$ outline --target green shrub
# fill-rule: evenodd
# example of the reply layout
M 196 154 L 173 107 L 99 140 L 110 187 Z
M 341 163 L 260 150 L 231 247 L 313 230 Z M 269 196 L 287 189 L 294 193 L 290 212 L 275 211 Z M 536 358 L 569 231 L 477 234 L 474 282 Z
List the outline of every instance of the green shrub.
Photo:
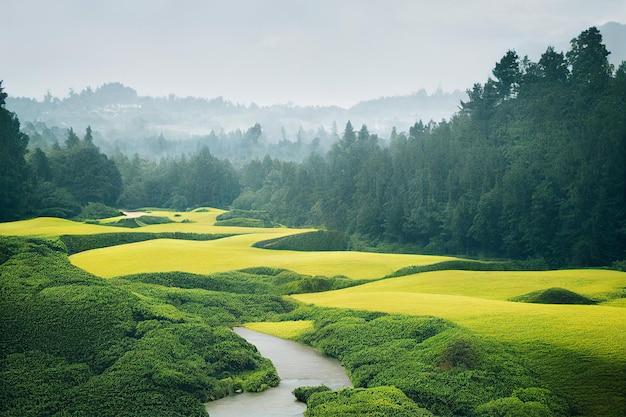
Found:
M 313 393 L 307 403 L 306 417 L 327 417 L 344 416 L 379 417 L 431 417 L 433 414 L 414 403 L 400 390 L 394 387 L 377 387 L 368 389 L 359 388 L 353 389 L 342 389 L 338 391 L 329 391 Z
M 73 219 L 78 221 L 103 219 L 108 218 L 115 217 L 123 215 L 123 213 L 117 209 L 104 205 L 106 204 L 89 202 L 82 208 L 80 213 Z
M 368 317 L 360 312 L 341 311 L 309 308 L 308 313 L 298 314 L 298 310 L 291 312 L 288 317 L 303 319 L 305 315 L 315 320 L 313 329 L 301 336 L 302 341 L 310 344 L 331 356 L 338 358 L 347 370 L 355 387 L 360 388 L 395 386 L 418 405 L 439 416 L 474 415 L 478 406 L 512 395 L 513 390 L 522 390 L 542 386 L 513 352 L 508 352 L 504 346 L 480 337 L 439 318 L 392 315 L 387 315 Z M 314 394 L 309 403 L 315 398 L 326 398 L 329 402 L 332 397 L 318 397 Z
M 315 393 L 321 392 L 332 391 L 330 388 L 324 385 L 319 386 L 313 386 L 299 387 L 294 390 L 293 389 L 293 393 L 296 398 L 296 400 L 302 402 L 307 403 L 311 395 Z
M 223 220 L 219 220 L 215 222 L 215 226 L 223 226 L 244 227 L 249 227 L 260 228 L 267 227 L 263 220 L 246 218 L 232 218 L 234 219 Z

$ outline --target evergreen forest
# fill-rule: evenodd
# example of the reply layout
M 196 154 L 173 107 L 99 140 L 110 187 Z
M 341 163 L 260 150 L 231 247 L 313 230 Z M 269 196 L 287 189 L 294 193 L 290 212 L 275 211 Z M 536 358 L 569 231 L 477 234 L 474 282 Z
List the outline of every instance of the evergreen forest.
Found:
M 27 148 L 29 138 L 21 131 L 18 116 L 2 108 L 1 221 L 38 216 L 76 217 L 89 202 L 127 208 L 166 207 L 180 210 L 202 206 L 227 207 L 271 213 L 272 219 L 285 225 L 322 227 L 342 231 L 352 238 L 354 248 L 374 248 L 492 258 L 532 259 L 548 267 L 609 265 L 626 258 L 626 65 L 612 68 L 600 32 L 593 26 L 571 41 L 571 49 L 564 54 L 549 47 L 536 63 L 510 50 L 494 66 L 493 77 L 468 89 L 468 98 L 450 120 L 417 122 L 406 133 L 393 130 L 387 140 L 370 133 L 366 125 L 355 127 L 348 120 L 344 130 L 327 152 L 313 152 L 300 163 L 267 157 L 238 165 L 214 157 L 206 144 L 191 153 L 154 160 L 120 154 L 104 155 L 94 143 L 89 126 L 82 137 L 69 128 L 63 142 L 44 150 Z M 239 139 L 240 152 L 253 152 L 263 128 L 257 123 Z

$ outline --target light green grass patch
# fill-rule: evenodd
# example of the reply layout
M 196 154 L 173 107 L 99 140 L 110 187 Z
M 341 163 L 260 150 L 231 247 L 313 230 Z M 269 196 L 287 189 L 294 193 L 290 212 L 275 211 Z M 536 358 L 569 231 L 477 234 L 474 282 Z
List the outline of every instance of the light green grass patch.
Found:
M 360 290 L 377 292 L 384 291 L 457 295 L 496 300 L 507 300 L 513 297 L 553 287 L 560 287 L 593 298 L 598 298 L 600 302 L 607 297 L 614 298 L 609 294 L 616 289 L 626 287 L 626 273 L 618 271 L 594 269 L 580 269 L 578 270 L 532 271 L 467 271 L 449 270 L 429 272 L 380 281 L 369 285 Z
M 312 329 L 313 325 L 313 321 L 309 320 L 299 320 L 297 321 L 271 322 L 264 322 L 246 323 L 243 327 L 259 332 L 286 339 L 294 339 L 306 331 Z
M 612 271 L 577 270 L 573 271 L 529 272 L 505 272 L 441 271 L 385 280 L 331 292 L 293 295 L 296 300 L 321 306 L 348 308 L 392 313 L 441 317 L 478 333 L 509 344 L 529 361 L 535 370 L 559 391 L 563 391 L 571 401 L 580 406 L 584 416 L 610 415 L 615 416 L 626 410 L 626 381 L 623 377 L 626 370 L 626 310 L 618 307 L 620 300 L 606 305 L 556 305 L 532 304 L 504 301 L 513 294 L 527 293 L 538 287 L 567 286 L 571 290 L 588 294 L 608 293 L 613 289 L 626 287 L 626 273 Z
M 305 275 L 337 276 L 344 275 L 354 279 L 368 279 L 382 277 L 400 268 L 411 265 L 424 265 L 452 258 L 432 256 L 352 252 L 307 252 L 267 250 L 251 247 L 254 242 L 306 231 L 306 230 L 281 228 L 283 229 L 263 229 L 263 233 L 240 235 L 212 241 L 203 242 L 161 239 L 82 252 L 69 257 L 73 264 L 94 274 L 103 277 L 109 277 L 139 273 L 177 271 L 205 274 L 262 266 L 288 269 Z

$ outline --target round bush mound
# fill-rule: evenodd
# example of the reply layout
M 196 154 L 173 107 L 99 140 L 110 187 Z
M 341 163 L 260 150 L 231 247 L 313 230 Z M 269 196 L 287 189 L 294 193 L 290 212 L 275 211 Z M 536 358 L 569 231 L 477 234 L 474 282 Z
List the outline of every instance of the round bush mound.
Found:
M 511 301 L 531 303 L 548 304 L 571 304 L 592 305 L 597 303 L 589 298 L 563 288 L 555 287 L 537 291 L 511 298 Z

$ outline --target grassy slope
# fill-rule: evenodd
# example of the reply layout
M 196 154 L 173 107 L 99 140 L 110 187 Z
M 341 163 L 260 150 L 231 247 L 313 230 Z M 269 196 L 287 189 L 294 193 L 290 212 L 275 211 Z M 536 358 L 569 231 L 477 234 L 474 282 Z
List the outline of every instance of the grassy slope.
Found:
M 251 247 L 256 242 L 312 230 L 309 229 L 224 227 L 215 226 L 216 217 L 224 211 L 211 209 L 207 212 L 180 213 L 163 211 L 151 211 L 152 216 L 168 216 L 177 223 L 152 225 L 135 229 L 129 229 L 72 222 L 67 220 L 47 218 L 0 224 L 0 235 L 46 235 L 85 234 L 113 232 L 171 232 L 206 233 L 230 233 L 239 235 L 224 239 L 220 243 L 161 239 L 87 251 L 71 256 L 72 263 L 98 276 L 109 277 L 146 272 L 182 271 L 203 274 L 262 266 L 290 269 L 302 274 L 330 276 L 345 275 L 351 278 L 379 278 L 405 266 L 430 264 L 455 258 L 433 256 L 361 253 L 355 252 L 315 252 L 273 251 Z M 188 219 L 188 223 L 181 222 Z
M 291 229 L 277 229 L 272 233 L 263 233 L 235 236 L 214 241 L 199 242 L 167 240 L 163 239 L 136 243 L 84 252 L 72 256 L 71 260 L 73 264 L 99 276 L 108 277 L 145 272 L 168 271 L 176 270 L 195 273 L 211 273 L 262 266 L 275 267 L 289 269 L 302 274 L 327 276 L 344 275 L 356 279 L 381 277 L 404 266 L 434 263 L 448 258 L 431 256 L 363 253 L 355 252 L 311 252 L 277 251 L 254 248 L 250 245 L 257 241 L 293 233 Z
M 318 305 L 418 315 L 430 315 L 450 320 L 477 333 L 510 343 L 523 355 L 529 358 L 533 367 L 542 377 L 551 382 L 556 392 L 562 392 L 588 416 L 626 416 L 626 309 L 608 306 L 541 305 L 503 301 L 512 296 L 523 294 L 542 287 L 560 286 L 585 295 L 605 294 L 626 286 L 626 273 L 611 271 L 579 270 L 573 271 L 515 272 L 441 271 L 385 280 L 347 289 L 325 293 L 294 295 L 297 300 Z
M 322 305 L 441 317 L 477 332 L 510 343 L 531 361 L 538 372 L 553 383 L 555 390 L 564 392 L 574 404 L 579 404 L 585 415 L 626 415 L 626 314 L 624 299 L 615 299 L 598 306 L 541 305 L 507 302 L 508 298 L 541 289 L 558 286 L 592 297 L 601 299 L 609 293 L 626 288 L 626 274 L 612 271 L 572 270 L 547 272 L 504 272 L 440 271 L 385 280 L 334 292 L 293 296 L 302 301 Z M 258 266 L 281 267 L 312 275 L 346 275 L 352 278 L 377 278 L 405 266 L 438 262 L 446 258 L 347 252 L 314 252 L 274 251 L 252 248 L 251 244 L 257 241 L 300 232 L 302 230 L 214 227 L 215 218 L 221 211 L 212 209 L 208 212 L 181 213 L 178 217 L 172 212 L 152 212 L 151 215 L 167 215 L 178 222 L 187 219 L 192 223 L 177 223 L 148 226 L 138 230 L 145 232 L 246 233 L 217 241 L 199 242 L 166 240 L 162 239 L 85 252 L 72 256 L 72 263 L 100 276 L 113 276 L 138 272 L 177 270 L 206 273 Z M 0 224 L 0 234 L 39 235 L 81 234 L 110 232 L 119 232 L 126 229 L 77 223 L 56 219 L 35 219 L 30 221 Z

